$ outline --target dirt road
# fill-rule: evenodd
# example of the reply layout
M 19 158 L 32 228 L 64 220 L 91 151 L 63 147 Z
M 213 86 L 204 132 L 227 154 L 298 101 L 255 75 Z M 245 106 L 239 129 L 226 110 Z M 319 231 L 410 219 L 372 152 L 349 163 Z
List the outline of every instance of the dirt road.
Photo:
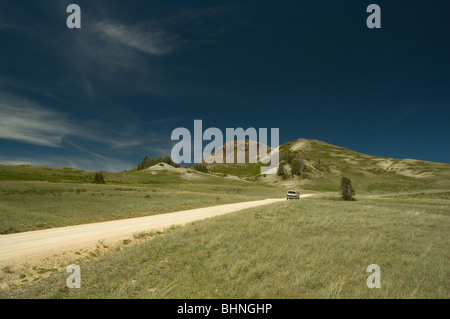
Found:
M 141 232 L 149 232 L 167 229 L 173 226 L 178 226 L 200 220 L 235 212 L 241 210 L 277 202 L 286 200 L 284 199 L 267 199 L 261 200 L 222 205 L 176 212 L 145 217 L 134 218 L 104 222 L 56 228 L 52 229 L 35 231 L 0 236 L 0 264 L 22 262 L 33 259 L 41 259 L 45 256 L 57 255 L 69 250 L 72 251 L 83 248 L 94 247 L 101 241 L 106 244 L 117 243 L 122 240 Z M 302 194 L 302 198 L 310 196 L 313 194 Z
M 24 262 L 31 259 L 41 258 L 44 256 L 51 256 L 69 250 L 73 251 L 82 248 L 95 246 L 100 241 L 110 243 L 116 242 L 140 232 L 148 232 L 166 229 L 172 226 L 184 225 L 191 222 L 213 217 L 238 211 L 244 209 L 274 203 L 286 199 L 267 199 L 262 200 L 216 206 L 151 216 L 72 226 L 7 235 L 0 236 L 0 263 L 11 262 Z M 306 194 L 301 196 L 306 198 L 310 194 Z

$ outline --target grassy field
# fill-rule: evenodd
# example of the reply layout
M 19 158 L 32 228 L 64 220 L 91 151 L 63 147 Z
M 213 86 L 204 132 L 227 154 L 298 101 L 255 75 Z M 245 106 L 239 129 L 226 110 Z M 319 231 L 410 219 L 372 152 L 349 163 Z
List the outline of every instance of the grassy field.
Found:
M 449 268 L 450 262 L 449 240 L 450 228 L 450 165 L 410 160 L 399 160 L 365 155 L 318 141 L 298 140 L 282 146 L 299 153 L 311 169 L 307 178 L 296 177 L 285 180 L 272 176 L 258 175 L 259 165 L 217 166 L 212 174 L 196 172 L 190 168 L 177 169 L 161 164 L 147 170 L 116 173 L 103 172 L 107 184 L 97 185 L 92 183 L 95 173 L 66 168 L 19 166 L 0 166 L 0 235 L 25 231 L 150 215 L 236 202 L 283 197 L 287 189 L 296 189 L 303 193 L 317 192 L 318 196 L 251 209 L 154 234 L 138 234 L 133 242 L 128 241 L 116 247 L 106 247 L 100 243 L 94 252 L 72 251 L 74 259 L 66 255 L 38 268 L 5 266 L 0 269 L 0 284 L 8 283 L 0 298 L 339 298 L 450 298 Z M 80 264 L 82 271 L 82 290 L 69 290 L 66 286 L 67 273 L 58 271 L 71 263 Z M 343 202 L 338 199 L 339 183 L 342 176 L 351 178 L 356 194 L 357 202 Z M 366 267 L 377 263 L 381 268 L 382 289 L 368 289 Z M 319 170 L 314 166 L 317 159 L 325 169 Z M 242 176 L 243 180 L 237 180 L 232 175 Z
M 229 203 L 263 199 L 271 197 L 284 197 L 284 192 L 268 185 L 238 181 L 196 172 L 182 173 L 160 170 L 155 175 L 150 172 L 103 173 L 107 184 L 103 185 L 92 184 L 94 174 L 70 169 L 62 169 L 35 167 L 0 167 L 0 234 L 4 234 L 57 227 L 126 218 L 137 217 Z
M 361 197 L 357 202 L 342 202 L 332 197 L 310 198 L 251 209 L 173 229 L 168 233 L 120 251 L 113 251 L 81 265 L 82 289 L 67 289 L 65 282 L 68 275 L 62 272 L 34 284 L 0 294 L 4 298 L 294 298 L 450 298 L 450 278 L 449 274 L 450 192 L 441 190 L 432 196 L 416 194 L 386 195 L 382 197 Z M 368 289 L 366 267 L 371 264 L 378 264 L 381 268 L 381 289 Z

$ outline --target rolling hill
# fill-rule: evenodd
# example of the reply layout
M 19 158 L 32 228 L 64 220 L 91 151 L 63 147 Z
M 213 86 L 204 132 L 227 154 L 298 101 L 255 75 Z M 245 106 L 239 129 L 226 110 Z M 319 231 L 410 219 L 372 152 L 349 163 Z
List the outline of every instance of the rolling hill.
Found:
M 195 171 L 192 167 L 176 168 L 164 163 L 139 171 L 135 169 L 118 173 L 104 173 L 106 179 L 109 183 L 135 185 L 181 185 L 187 182 L 192 183 L 213 184 L 227 182 L 251 182 L 284 188 L 296 188 L 300 190 L 325 191 L 337 191 L 341 177 L 345 176 L 350 178 L 357 192 L 370 193 L 380 193 L 413 192 L 425 190 L 444 190 L 450 188 L 450 164 L 430 162 L 411 159 L 399 159 L 380 157 L 364 154 L 317 140 L 303 139 L 299 139 L 282 144 L 279 148 L 267 151 L 280 152 L 280 164 L 284 165 L 285 176 L 260 174 L 261 163 L 249 163 L 249 145 L 256 143 L 247 141 L 241 145 L 246 155 L 246 163 L 242 164 L 205 164 L 211 174 L 204 174 Z M 95 173 L 69 168 L 61 168 L 22 166 L 6 166 L 0 165 L 0 181 L 42 181 L 60 183 L 90 183 Z M 295 160 L 299 166 L 295 175 L 292 167 Z M 227 143 L 217 153 L 224 155 Z M 220 177 L 224 178 L 223 182 L 219 182 Z M 233 149 L 237 149 L 236 142 Z
M 286 167 L 286 179 L 275 175 L 260 175 L 260 169 L 261 163 L 253 164 L 214 164 L 208 165 L 211 172 L 227 175 L 234 175 L 249 180 L 256 180 L 274 185 L 321 191 L 335 191 L 342 175 L 351 178 L 356 189 L 360 191 L 372 193 L 395 192 L 403 192 L 436 189 L 448 189 L 450 185 L 450 165 L 446 164 L 409 159 L 399 159 L 380 157 L 364 154 L 317 140 L 299 139 L 284 144 L 279 147 L 280 161 Z M 294 158 L 300 161 L 302 166 L 301 174 L 292 176 L 292 162 Z

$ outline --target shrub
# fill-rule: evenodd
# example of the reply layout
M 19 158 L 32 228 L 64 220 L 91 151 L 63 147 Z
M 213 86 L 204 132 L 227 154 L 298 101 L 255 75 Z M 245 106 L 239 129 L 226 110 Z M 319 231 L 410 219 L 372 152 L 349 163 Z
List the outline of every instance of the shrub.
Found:
M 296 174 L 296 176 L 300 176 L 301 174 L 301 168 L 300 161 L 298 159 L 294 159 L 291 164 L 291 174 L 293 178 Z
M 209 171 L 206 165 L 205 164 L 197 163 L 199 164 L 195 164 L 192 168 L 197 171 L 207 173 L 209 173 Z
M 280 176 L 284 179 L 288 178 L 287 177 L 287 172 L 285 168 L 285 164 L 284 162 L 280 162 L 277 172 L 277 176 Z
M 341 190 L 341 196 L 342 200 L 349 201 L 353 201 L 354 199 L 355 191 L 352 186 L 351 180 L 350 179 L 346 177 L 342 177 L 341 180 L 341 186 L 340 184 Z
M 330 168 L 319 159 L 318 158 L 315 162 L 314 166 L 316 170 L 324 172 L 330 172 Z
M 287 149 L 280 153 L 280 161 L 284 161 L 289 164 L 291 164 L 292 160 L 295 158 L 295 154 L 294 153 L 291 149 Z
M 295 176 L 293 175 L 300 176 L 304 174 L 309 171 L 309 169 L 307 165 L 305 163 L 303 159 L 299 157 L 295 157 L 292 161 L 291 164 L 291 173 L 293 178 Z
M 170 156 L 160 157 L 150 159 L 147 155 L 142 162 L 137 166 L 137 170 L 143 170 L 147 168 L 155 165 L 159 163 L 165 163 L 177 168 L 181 166 L 174 162 L 173 161 Z
M 97 184 L 105 184 L 105 181 L 102 173 L 100 172 L 101 173 L 96 173 L 94 177 L 94 183 Z

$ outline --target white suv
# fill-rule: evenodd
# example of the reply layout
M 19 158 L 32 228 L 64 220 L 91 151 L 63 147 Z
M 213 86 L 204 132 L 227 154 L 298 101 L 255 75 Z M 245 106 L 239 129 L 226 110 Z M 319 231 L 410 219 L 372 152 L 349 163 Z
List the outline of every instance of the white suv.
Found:
M 300 199 L 300 195 L 297 191 L 293 190 L 289 190 L 286 195 L 286 198 L 287 200 L 292 199 Z

